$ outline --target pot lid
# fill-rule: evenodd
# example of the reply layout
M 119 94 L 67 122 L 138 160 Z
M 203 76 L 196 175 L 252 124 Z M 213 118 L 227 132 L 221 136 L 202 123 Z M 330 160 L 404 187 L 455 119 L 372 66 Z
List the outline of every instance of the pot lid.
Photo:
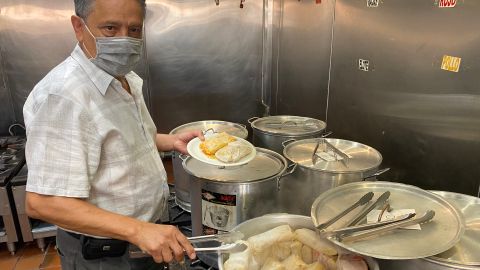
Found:
M 430 192 L 415 186 L 398 183 L 382 181 L 362 181 L 341 185 L 320 194 L 312 204 L 311 213 L 312 220 L 315 226 L 324 223 L 351 206 L 368 192 L 373 192 L 374 196 L 372 200 L 374 202 L 386 191 L 391 192 L 387 202 L 393 210 L 414 209 L 417 215 L 422 215 L 427 211 L 432 210 L 436 213 L 431 221 L 420 225 L 420 230 L 401 229 L 357 241 L 344 241 L 332 236 L 327 236 L 328 240 L 350 251 L 375 258 L 393 260 L 403 260 L 429 257 L 449 249 L 457 244 L 464 232 L 465 223 L 459 210 L 443 198 Z M 327 230 L 333 230 L 346 227 L 365 208 L 357 207 L 328 227 Z M 367 220 L 363 219 L 358 225 L 362 225 Z
M 248 163 L 244 165 L 232 167 L 220 167 L 207 164 L 191 157 L 187 157 L 183 162 L 184 169 L 190 174 L 196 177 L 217 182 L 250 182 L 270 178 L 282 174 L 286 167 L 287 162 L 281 155 L 273 151 L 256 147 L 257 153 L 254 159 Z
M 314 138 L 295 141 L 289 144 L 285 147 L 283 152 L 285 157 L 294 163 L 307 168 L 321 171 L 338 173 L 363 172 L 378 167 L 382 161 L 382 157 L 380 153 L 373 148 L 363 144 L 351 141 L 339 139 L 325 138 Z
M 465 231 L 459 242 L 452 248 L 440 254 L 427 258 L 432 260 L 463 265 L 480 265 L 480 222 L 479 224 L 480 216 L 480 199 L 472 196 L 457 193 L 441 191 L 434 191 L 432 192 L 442 197 L 461 211 L 465 220 Z
M 270 116 L 256 119 L 251 123 L 251 127 L 270 134 L 284 135 L 291 136 L 308 135 L 320 133 L 326 128 L 326 123 L 320 120 L 312 118 L 296 116 L 289 116 L 284 115 L 280 116 Z
M 199 130 L 206 131 L 212 128 L 216 132 L 226 132 L 231 135 L 241 138 L 246 139 L 248 136 L 248 132 L 245 126 L 240 124 L 225 121 L 215 120 L 207 120 L 203 121 L 200 121 L 188 123 L 175 128 L 169 134 L 177 134 L 183 132 L 195 130 Z

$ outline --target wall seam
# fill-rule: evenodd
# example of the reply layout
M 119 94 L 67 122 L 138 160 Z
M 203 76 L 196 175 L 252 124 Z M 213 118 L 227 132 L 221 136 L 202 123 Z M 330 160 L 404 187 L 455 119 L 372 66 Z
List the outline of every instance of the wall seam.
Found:
M 335 0 L 333 6 L 332 25 L 330 50 L 329 65 L 328 75 L 327 90 L 326 110 L 325 113 L 325 122 L 328 127 L 328 111 L 329 109 L 330 91 L 331 80 L 333 51 L 334 43 L 335 25 L 336 5 L 336 0 Z

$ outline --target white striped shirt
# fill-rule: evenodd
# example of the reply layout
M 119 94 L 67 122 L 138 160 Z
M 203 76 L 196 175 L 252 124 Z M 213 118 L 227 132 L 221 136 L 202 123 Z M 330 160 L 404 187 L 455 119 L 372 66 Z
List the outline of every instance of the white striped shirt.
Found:
M 28 167 L 27 191 L 47 195 L 81 198 L 98 207 L 112 212 L 151 222 L 165 218 L 167 208 L 168 190 L 165 171 L 155 143 L 156 127 L 147 109 L 142 93 L 142 79 L 132 71 L 125 76 L 131 88 L 131 95 L 122 87 L 120 82 L 88 60 L 78 44 L 69 58 L 56 67 L 39 82 L 30 94 L 24 106 L 24 116 L 27 132 L 26 156 Z

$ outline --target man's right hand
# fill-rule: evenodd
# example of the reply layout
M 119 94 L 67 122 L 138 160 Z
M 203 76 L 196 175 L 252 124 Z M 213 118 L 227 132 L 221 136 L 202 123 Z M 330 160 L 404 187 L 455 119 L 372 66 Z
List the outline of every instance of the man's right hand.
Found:
M 142 250 L 147 253 L 150 254 L 157 263 L 166 262 L 170 262 L 174 259 L 179 262 L 183 261 L 185 253 L 193 260 L 196 256 L 194 249 L 188 240 L 176 227 L 169 225 L 163 225 L 141 222 L 136 234 L 132 236 L 130 242 L 138 246 Z

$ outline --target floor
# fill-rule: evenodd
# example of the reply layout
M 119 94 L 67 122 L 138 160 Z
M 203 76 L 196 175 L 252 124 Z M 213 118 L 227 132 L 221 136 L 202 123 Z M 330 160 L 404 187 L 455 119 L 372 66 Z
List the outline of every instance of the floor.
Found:
M 0 270 L 61 270 L 60 261 L 55 248 L 55 239 L 53 238 L 47 240 L 47 248 L 44 253 L 38 248 L 35 242 L 17 244 L 17 252 L 12 256 L 8 250 L 6 243 L 0 243 Z M 165 159 L 164 164 L 168 177 L 168 182 L 173 184 L 173 173 L 172 164 L 170 159 Z
M 47 240 L 47 249 L 43 252 L 38 248 L 35 242 L 24 243 L 20 244 L 17 243 L 17 252 L 13 255 L 10 254 L 5 243 L 0 243 L 0 270 L 41 270 L 45 269 L 52 270 L 61 270 L 60 259 L 56 253 L 54 237 Z

